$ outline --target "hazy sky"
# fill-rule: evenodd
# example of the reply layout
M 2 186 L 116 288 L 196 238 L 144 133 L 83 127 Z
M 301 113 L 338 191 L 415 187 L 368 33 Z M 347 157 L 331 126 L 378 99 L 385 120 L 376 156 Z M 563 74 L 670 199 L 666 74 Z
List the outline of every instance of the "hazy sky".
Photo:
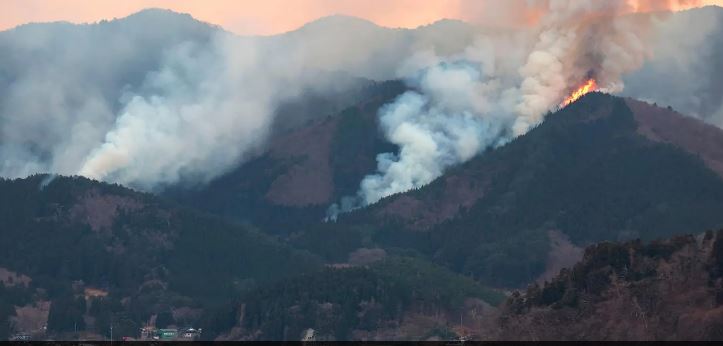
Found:
M 532 16 L 534 12 L 497 15 L 492 14 L 501 7 L 496 5 L 512 1 L 525 2 L 529 0 L 259 0 L 0 0 L 0 31 L 31 22 L 66 21 L 81 23 L 124 17 L 145 8 L 154 7 L 171 9 L 178 12 L 190 13 L 195 18 L 222 26 L 228 30 L 240 34 L 273 34 L 292 30 L 310 21 L 327 15 L 340 14 L 361 17 L 387 27 L 405 27 L 409 28 L 430 23 L 443 18 L 459 19 L 494 24 L 495 18 L 509 18 L 509 15 L 524 16 Z M 723 0 L 629 0 L 655 7 L 672 2 L 686 4 L 685 7 L 713 4 L 723 5 Z

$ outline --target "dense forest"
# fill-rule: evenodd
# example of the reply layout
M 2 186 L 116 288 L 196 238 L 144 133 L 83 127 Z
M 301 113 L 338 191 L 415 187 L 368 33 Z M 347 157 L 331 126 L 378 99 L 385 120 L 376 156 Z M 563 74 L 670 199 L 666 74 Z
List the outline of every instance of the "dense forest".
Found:
M 198 213 L 119 186 L 100 183 L 83 178 L 53 178 L 43 174 L 24 179 L 0 181 L 0 243 L 14 245 L 6 247 L 0 260 L 0 266 L 30 277 L 28 291 L 34 294 L 43 293 L 35 299 L 52 301 L 47 328 L 56 331 L 71 331 L 79 326 L 70 323 L 86 312 L 97 319 L 95 330 L 105 332 L 102 314 L 115 313 L 114 321 L 133 320 L 132 336 L 137 334 L 137 326 L 146 321 L 153 315 L 184 307 L 209 311 L 225 306 L 231 298 L 258 285 L 320 268 L 321 262 L 316 256 L 295 250 L 249 227 L 225 223 L 215 217 Z M 96 301 L 83 296 L 85 287 L 105 291 L 108 295 Z M 27 301 L 15 298 L 11 303 L 21 307 Z M 198 317 L 193 323 L 200 323 L 203 316 Z
M 204 338 L 213 338 L 237 325 L 241 306 L 246 306 L 246 327 L 260 330 L 264 339 L 297 338 L 296 332 L 307 320 L 275 319 L 295 302 L 317 307 L 326 303 L 343 307 L 332 319 L 342 321 L 328 331 L 331 338 L 342 339 L 352 330 L 403 317 L 408 310 L 428 304 L 438 310 L 456 309 L 467 298 L 475 297 L 495 305 L 503 299 L 501 294 L 474 281 L 420 259 L 388 257 L 383 254 L 369 268 L 364 265 L 346 269 L 324 269 L 322 263 L 331 257 L 311 253 L 264 234 L 248 226 L 225 222 L 217 217 L 196 212 L 150 195 L 84 178 L 37 175 L 24 179 L 0 180 L 0 243 L 11 244 L 0 259 L 0 268 L 27 276 L 27 282 L 0 286 L 0 308 L 3 337 L 7 337 L 18 308 L 48 302 L 47 333 L 69 339 L 88 331 L 109 337 L 111 322 L 117 336 L 137 336 L 139 328 L 154 320 L 158 328 L 170 326 L 204 328 Z M 377 314 L 376 310 L 362 320 L 354 316 L 370 302 L 392 310 Z M 336 256 L 346 261 L 348 252 Z M 290 334 L 279 333 L 281 329 L 294 331 Z
M 503 294 L 485 287 L 474 281 L 417 258 L 390 257 L 366 267 L 330 268 L 323 271 L 294 278 L 251 292 L 243 298 L 242 325 L 246 331 L 246 337 L 252 336 L 257 338 L 279 340 L 297 340 L 305 329 L 313 327 L 320 339 L 337 340 L 353 339 L 353 330 L 373 331 L 398 326 L 410 310 L 431 314 L 449 311 L 461 311 L 467 298 L 478 298 L 494 306 L 502 302 L 504 298 Z
M 721 286 L 723 261 L 723 231 L 708 231 L 703 234 L 678 236 L 646 243 L 636 240 L 623 243 L 604 242 L 587 248 L 583 259 L 573 267 L 562 271 L 558 276 L 542 285 L 534 284 L 529 286 L 526 291 L 513 293 L 506 302 L 495 329 L 497 338 L 516 340 L 720 340 L 723 335 L 723 298 Z

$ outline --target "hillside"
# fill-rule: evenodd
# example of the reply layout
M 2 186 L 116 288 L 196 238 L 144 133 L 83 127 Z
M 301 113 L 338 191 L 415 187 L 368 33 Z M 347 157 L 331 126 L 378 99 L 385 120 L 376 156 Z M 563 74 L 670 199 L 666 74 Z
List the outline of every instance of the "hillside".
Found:
M 455 324 L 459 315 L 470 310 L 492 314 L 504 298 L 503 294 L 485 287 L 474 281 L 417 258 L 399 257 L 388 257 L 365 265 L 332 267 L 320 272 L 289 279 L 274 285 L 251 292 L 241 299 L 238 323 L 226 338 L 248 340 L 298 340 L 306 328 L 314 328 L 317 340 L 423 340 L 431 338 L 446 338 L 454 334 L 450 326 Z
M 256 340 L 297 340 L 302 329 L 315 325 L 328 339 L 368 338 L 364 333 L 377 333 L 377 327 L 400 338 L 417 337 L 429 322 L 449 333 L 446 326 L 460 312 L 471 306 L 490 311 L 505 298 L 502 294 L 468 278 L 418 258 L 390 256 L 382 249 L 360 248 L 338 263 L 323 266 L 321 258 L 261 233 L 252 227 L 225 222 L 216 217 L 182 207 L 152 195 L 78 177 L 36 175 L 24 179 L 0 180 L 0 242 L 7 245 L 0 262 L 0 339 L 12 333 L 28 333 L 34 338 L 56 338 L 63 339 L 108 337 L 112 321 L 115 335 L 137 337 L 139 328 L 148 325 L 204 328 L 203 339 L 213 339 L 218 336 Z M 299 305 L 309 310 L 299 315 L 293 312 Z M 413 332 L 399 329 L 412 328 Z
M 192 188 L 180 187 L 166 191 L 164 195 L 186 205 L 239 221 L 251 222 L 274 234 L 288 234 L 299 230 L 300 226 L 320 223 L 329 205 L 343 196 L 354 194 L 362 178 L 376 167 L 375 156 L 381 152 L 394 150 L 377 129 L 377 111 L 381 105 L 389 101 L 406 89 L 401 82 L 390 81 L 372 84 L 359 94 L 367 96 L 337 114 L 328 114 L 299 128 L 288 131 L 272 139 L 268 149 L 257 157 L 203 186 Z
M 583 260 L 570 269 L 563 270 L 557 277 L 541 286 L 531 285 L 524 294 L 515 293 L 506 304 L 496 326 L 492 327 L 489 336 L 494 339 L 518 340 L 720 340 L 723 336 L 723 313 L 721 289 L 721 276 L 723 265 L 723 231 L 709 231 L 698 236 L 681 236 L 644 244 L 639 241 L 623 243 L 602 243 L 589 247 L 585 252 Z
M 321 18 L 290 32 L 269 36 L 236 36 L 220 27 L 169 10 L 149 9 L 121 18 L 90 23 L 28 23 L 0 33 L 0 340 L 112 340 L 163 335 L 186 340 L 297 341 L 312 333 L 314 341 L 443 341 L 465 336 L 475 340 L 723 340 L 723 77 L 723 8 L 714 6 L 677 12 L 647 12 L 648 4 L 623 2 L 592 6 L 544 1 L 537 3 L 511 4 L 460 5 L 465 18 L 487 21 L 487 12 L 521 23 L 492 29 L 455 20 L 442 20 L 413 29 L 387 28 L 363 19 L 338 15 Z M 264 25 L 253 11 L 236 15 L 238 27 Z M 697 2 L 680 0 L 648 8 L 695 7 Z M 583 96 L 567 106 L 554 107 L 566 93 Z M 419 187 L 378 199 L 368 190 L 400 191 Z M 390 6 L 383 23 L 401 14 Z M 539 124 L 535 117 L 554 106 Z M 616 95 L 588 90 L 621 90 Z
M 603 240 L 648 239 L 673 235 L 686 229 L 708 229 L 723 226 L 723 180 L 719 174 L 723 144 L 723 131 L 692 118 L 684 117 L 668 109 L 598 93 L 594 93 L 549 116 L 543 124 L 507 145 L 484 154 L 454 169 L 425 187 L 387 198 L 368 208 L 343 216 L 337 225 L 329 226 L 327 232 L 361 232 L 383 247 L 415 249 L 437 262 L 495 285 L 524 285 L 542 274 L 558 246 L 578 247 Z M 551 234 L 563 241 L 553 244 Z
M 207 325 L 210 336 L 224 324 L 212 323 L 219 309 L 223 309 L 241 293 L 260 285 L 321 268 L 321 263 L 315 256 L 294 250 L 250 228 L 224 223 L 216 218 L 170 204 L 151 195 L 138 193 L 119 186 L 100 183 L 81 178 L 71 178 L 36 175 L 26 179 L 0 180 L 0 243 L 5 244 L 0 263 L 3 272 L 13 274 L 0 277 L 2 281 L 21 291 L 4 303 L 33 310 L 49 301 L 44 309 L 50 333 L 72 332 L 75 323 L 84 324 L 79 328 L 106 334 L 109 319 L 115 320 L 116 335 L 136 335 L 138 328 L 154 317 L 172 312 L 180 324 Z M 27 332 L 26 326 L 16 326 Z
M 326 224 L 319 222 L 327 206 L 341 196 L 354 194 L 362 177 L 374 170 L 376 153 L 394 149 L 376 131 L 376 108 L 404 88 L 389 83 L 380 85 L 379 96 L 366 103 L 278 138 L 266 153 L 199 190 L 174 192 L 171 196 L 182 203 L 230 218 L 254 223 L 275 234 L 286 235 L 295 246 L 312 251 L 331 262 L 340 261 L 360 247 L 378 246 L 398 254 L 410 251 L 489 284 L 501 286 L 518 286 L 552 275 L 563 266 L 575 263 L 586 245 L 603 240 L 648 239 L 673 235 L 690 228 L 703 229 L 723 226 L 723 179 L 723 131 L 668 108 L 597 93 L 588 95 L 572 105 L 549 115 L 546 121 L 526 135 L 501 148 L 486 153 L 452 170 L 423 188 L 387 198 L 367 208 L 343 216 L 338 223 Z

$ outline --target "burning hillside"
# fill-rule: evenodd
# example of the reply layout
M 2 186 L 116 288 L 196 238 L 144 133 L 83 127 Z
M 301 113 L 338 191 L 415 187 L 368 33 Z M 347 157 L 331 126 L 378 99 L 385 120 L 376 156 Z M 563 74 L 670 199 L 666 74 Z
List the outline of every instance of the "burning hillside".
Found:
M 590 92 L 598 90 L 614 93 L 624 90 L 623 76 L 640 68 L 650 55 L 650 17 L 639 18 L 630 14 L 648 7 L 643 2 L 611 1 L 554 1 L 541 5 L 545 10 L 530 35 L 521 39 L 514 36 L 487 37 L 457 56 L 424 56 L 425 63 L 407 78 L 407 82 L 413 89 L 380 109 L 379 116 L 386 138 L 401 149 L 397 152 L 382 153 L 377 158 L 378 170 L 364 178 L 356 195 L 343 198 L 340 204 L 330 206 L 328 214 L 333 219 L 337 213 L 374 203 L 385 197 L 425 185 L 442 175 L 448 168 L 466 161 L 488 149 L 502 146 L 540 124 L 551 109 L 564 107 Z M 526 47 L 517 51 L 510 45 Z
M 587 93 L 592 92 L 598 90 L 598 87 L 595 79 L 590 79 L 576 89 L 568 96 L 564 100 L 560 105 L 560 109 L 576 101 Z

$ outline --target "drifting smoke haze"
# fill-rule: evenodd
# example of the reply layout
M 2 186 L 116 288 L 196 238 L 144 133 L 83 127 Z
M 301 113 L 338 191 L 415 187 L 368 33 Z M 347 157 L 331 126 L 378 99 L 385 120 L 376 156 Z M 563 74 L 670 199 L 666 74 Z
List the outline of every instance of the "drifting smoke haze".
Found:
M 723 63 L 723 10 L 717 8 L 714 10 L 697 13 L 690 11 L 677 14 L 666 20 L 654 22 L 653 57 L 640 69 L 624 77 L 626 87 L 625 94 L 632 97 L 671 106 L 684 114 L 699 118 L 723 129 Z
M 452 167 L 529 131 L 573 89 L 592 77 L 603 90 L 628 94 L 665 104 L 667 99 L 678 109 L 723 126 L 720 79 L 711 78 L 711 71 L 723 72 L 720 44 L 708 43 L 710 32 L 720 32 L 720 16 L 714 13 L 701 22 L 681 16 L 624 16 L 634 12 L 694 6 L 694 1 L 482 1 L 464 3 L 465 18 L 482 26 L 472 26 L 456 21 L 444 21 L 414 30 L 391 30 L 357 18 L 331 17 L 311 23 L 294 32 L 270 37 L 239 37 L 185 16 L 157 10 L 145 11 L 121 20 L 89 25 L 52 24 L 30 25 L 0 33 L 0 72 L 0 176 L 19 177 L 39 172 L 86 176 L 149 190 L 180 183 L 204 183 L 225 172 L 262 150 L 281 104 L 302 97 L 307 89 L 323 93 L 345 89 L 348 83 L 332 78 L 320 78 L 320 71 L 341 72 L 351 76 L 380 80 L 402 78 L 411 90 L 379 110 L 380 127 L 387 139 L 399 147 L 398 152 L 378 155 L 378 169 L 360 182 L 359 192 L 330 207 L 330 215 L 367 205 L 389 195 L 426 185 Z M 707 67 L 705 59 L 713 59 L 717 65 Z M 669 48 L 685 44 L 681 51 Z M 695 51 L 707 47 L 700 57 Z

